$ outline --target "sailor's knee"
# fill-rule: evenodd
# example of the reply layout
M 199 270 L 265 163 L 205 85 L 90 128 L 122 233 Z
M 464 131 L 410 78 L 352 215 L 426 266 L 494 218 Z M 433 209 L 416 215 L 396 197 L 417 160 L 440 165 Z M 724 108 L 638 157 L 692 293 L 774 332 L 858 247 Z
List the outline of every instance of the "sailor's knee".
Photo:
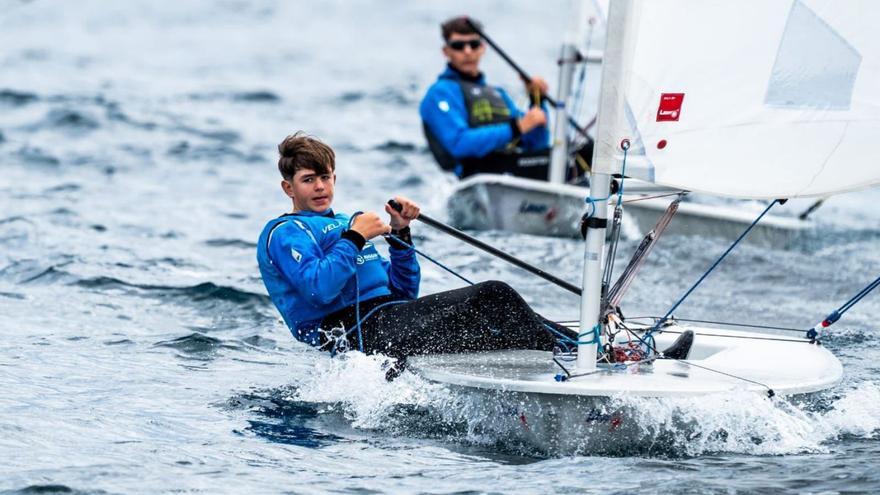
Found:
M 488 297 L 500 297 L 505 299 L 518 294 L 511 286 L 504 282 L 496 280 L 491 280 L 476 284 L 476 287 L 480 295 Z

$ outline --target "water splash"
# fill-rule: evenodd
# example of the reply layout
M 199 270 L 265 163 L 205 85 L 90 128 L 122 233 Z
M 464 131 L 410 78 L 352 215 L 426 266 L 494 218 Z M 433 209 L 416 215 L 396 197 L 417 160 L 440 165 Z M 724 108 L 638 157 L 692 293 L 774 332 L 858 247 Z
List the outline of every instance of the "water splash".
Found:
M 596 409 L 598 417 L 621 418 L 627 426 L 618 436 L 598 442 L 568 438 L 563 441 L 535 437 L 541 430 L 531 428 L 523 411 L 532 408 L 532 418 L 561 414 L 557 406 L 538 408 L 526 398 L 503 393 L 476 393 L 428 382 L 408 371 L 390 383 L 384 375 L 394 360 L 380 355 L 368 355 L 352 352 L 334 359 L 318 362 L 314 372 L 295 386 L 288 400 L 323 404 L 320 411 L 326 414 L 342 414 L 355 428 L 391 432 L 397 434 L 445 438 L 455 442 L 493 446 L 518 454 L 552 456 L 579 454 L 642 455 L 679 458 L 721 453 L 769 455 L 828 453 L 838 439 L 849 436 L 875 438 L 880 430 L 880 384 L 864 382 L 842 391 L 789 400 L 745 392 L 711 395 L 695 398 L 641 398 L 621 396 L 612 398 Z M 566 430 L 571 434 L 590 436 L 607 430 L 604 424 Z

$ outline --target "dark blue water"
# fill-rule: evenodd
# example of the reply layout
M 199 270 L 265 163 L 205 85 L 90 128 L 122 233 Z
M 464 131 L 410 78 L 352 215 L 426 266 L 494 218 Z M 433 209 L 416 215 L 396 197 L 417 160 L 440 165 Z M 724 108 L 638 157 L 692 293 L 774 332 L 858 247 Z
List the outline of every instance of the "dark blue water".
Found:
M 384 381 L 381 358 L 355 355 L 333 361 L 292 340 L 265 294 L 254 261 L 254 241 L 265 220 L 289 208 L 275 169 L 275 146 L 285 135 L 304 128 L 338 150 L 338 210 L 377 209 L 393 194 L 408 194 L 440 218 L 453 180 L 437 170 L 425 148 L 416 109 L 422 93 L 442 67 L 437 23 L 449 15 L 470 11 L 533 72 L 555 80 L 555 61 L 566 16 L 561 6 L 518 2 L 289 2 L 274 1 L 86 2 L 1 0 L 0 5 L 0 454 L 0 492 L 21 493 L 289 492 L 566 493 L 867 493 L 880 491 L 880 389 L 876 315 L 880 313 L 880 297 L 869 297 L 842 319 L 826 342 L 846 366 L 845 382 L 808 408 L 756 397 L 720 397 L 688 401 L 647 401 L 642 409 L 657 435 L 655 443 L 624 445 L 615 456 L 539 452 L 470 427 L 465 398 L 407 373 L 393 383 Z M 878 192 L 833 197 L 816 215 L 835 234 L 786 251 L 743 247 L 681 310 L 678 316 L 809 327 L 880 273 Z M 629 315 L 662 313 L 726 246 L 722 241 L 697 237 L 661 244 L 626 300 Z M 549 318 L 576 318 L 577 299 L 424 227 L 415 228 L 421 247 L 472 279 L 506 279 Z M 577 284 L 583 254 L 579 242 L 486 232 L 479 236 Z M 424 293 L 456 287 L 459 282 L 435 267 L 424 266 Z M 488 56 L 485 67 L 495 81 L 517 90 L 517 79 L 495 56 Z M 699 436 L 683 437 L 670 425 L 683 418 L 698 424 Z

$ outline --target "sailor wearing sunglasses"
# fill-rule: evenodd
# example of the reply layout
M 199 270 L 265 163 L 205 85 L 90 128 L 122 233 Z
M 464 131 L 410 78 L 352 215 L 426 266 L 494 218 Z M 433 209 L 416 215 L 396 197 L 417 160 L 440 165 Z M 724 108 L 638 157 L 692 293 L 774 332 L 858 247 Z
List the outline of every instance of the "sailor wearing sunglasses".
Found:
M 442 50 L 448 62 L 447 68 L 430 88 L 421 103 L 420 112 L 429 147 L 442 168 L 453 171 L 460 179 L 478 173 L 507 173 L 519 176 L 547 179 L 549 137 L 546 109 L 536 105 L 524 112 L 518 109 L 506 92 L 501 88 L 488 85 L 479 68 L 480 61 L 486 51 L 486 45 L 464 16 L 447 20 L 440 26 L 445 43 Z M 547 92 L 548 86 L 545 80 L 535 76 L 526 88 L 530 95 L 539 96 Z M 480 29 L 480 22 L 470 19 Z

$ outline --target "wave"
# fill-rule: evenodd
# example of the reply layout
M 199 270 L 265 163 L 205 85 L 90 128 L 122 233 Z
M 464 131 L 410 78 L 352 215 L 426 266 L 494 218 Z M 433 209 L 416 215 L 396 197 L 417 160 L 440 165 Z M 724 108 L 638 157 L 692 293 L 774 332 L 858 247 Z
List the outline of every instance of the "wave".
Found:
M 26 259 L 14 260 L 8 265 L 0 269 L 0 279 L 5 279 L 17 284 L 48 283 L 68 283 L 76 279 L 68 272 L 62 269 L 73 262 L 73 257 L 66 256 L 53 263 L 48 263 L 42 260 Z
M 252 103 L 276 103 L 283 100 L 277 93 L 267 90 L 253 90 L 251 91 L 228 92 L 194 93 L 189 95 L 189 99 L 197 101 L 214 101 L 221 100 L 237 102 Z
M 211 247 L 233 247 L 245 249 L 252 249 L 256 248 L 256 243 L 250 241 L 246 241 L 238 239 L 229 239 L 222 238 L 218 239 L 210 239 L 204 242 L 207 245 Z
M 272 442 L 309 448 L 320 448 L 341 441 L 342 437 L 319 429 L 318 425 L 309 424 L 321 418 L 322 412 L 320 406 L 307 402 L 289 400 L 292 390 L 284 388 L 276 390 L 260 390 L 235 396 L 226 401 L 225 408 L 231 410 L 246 410 L 258 414 L 261 418 L 248 420 L 248 426 L 245 431 Z
M 38 127 L 47 127 L 65 130 L 70 132 L 83 133 L 92 131 L 98 129 L 100 125 L 97 119 L 85 112 L 69 109 L 52 109 L 47 114 L 42 123 Z
M 232 344 L 228 344 L 223 340 L 200 332 L 196 332 L 191 334 L 174 339 L 161 341 L 152 344 L 157 347 L 167 347 L 175 349 L 189 355 L 197 355 L 210 354 L 221 348 L 236 349 L 241 347 Z
M 105 107 L 105 114 L 108 120 L 123 123 L 136 128 L 151 131 L 159 127 L 157 123 L 149 121 L 143 121 L 135 119 L 123 111 L 120 104 L 116 102 L 106 102 Z
M 34 93 L 7 89 L 0 90 L 0 104 L 15 106 L 23 106 L 38 101 L 39 97 Z
M 128 292 L 139 292 L 143 291 L 153 296 L 163 298 L 188 298 L 194 301 L 214 301 L 231 302 L 236 304 L 264 306 L 271 303 L 270 298 L 266 295 L 254 293 L 232 287 L 218 285 L 211 282 L 206 282 L 191 286 L 178 287 L 174 286 L 129 283 L 112 277 L 100 276 L 96 277 L 77 280 L 74 284 L 89 289 L 105 291 L 110 290 L 120 290 Z
M 235 161 L 251 163 L 257 163 L 266 161 L 261 153 L 253 152 L 249 153 L 241 151 L 225 143 L 211 144 L 196 144 L 186 140 L 176 142 L 166 150 L 166 155 L 185 161 L 197 161 L 201 160 L 220 161 Z
M 391 152 L 413 152 L 418 150 L 418 146 L 412 143 L 390 140 L 385 142 L 374 147 L 373 149 L 378 151 Z
M 55 495 L 62 494 L 81 495 L 99 493 L 106 493 L 102 490 L 98 491 L 85 491 L 77 490 L 61 484 L 45 484 L 43 485 L 30 485 L 23 488 L 9 491 L 4 491 L 3 494 L 12 495 Z
M 357 90 L 349 91 L 344 92 L 332 98 L 331 102 L 344 105 L 358 103 L 364 101 L 375 101 L 410 108 L 418 103 L 419 98 L 416 94 L 416 88 L 409 86 L 406 88 L 400 88 L 391 86 L 387 86 L 369 93 Z
M 59 159 L 41 148 L 25 145 L 13 153 L 14 156 L 21 160 L 24 164 L 42 166 L 57 166 L 61 163 Z

